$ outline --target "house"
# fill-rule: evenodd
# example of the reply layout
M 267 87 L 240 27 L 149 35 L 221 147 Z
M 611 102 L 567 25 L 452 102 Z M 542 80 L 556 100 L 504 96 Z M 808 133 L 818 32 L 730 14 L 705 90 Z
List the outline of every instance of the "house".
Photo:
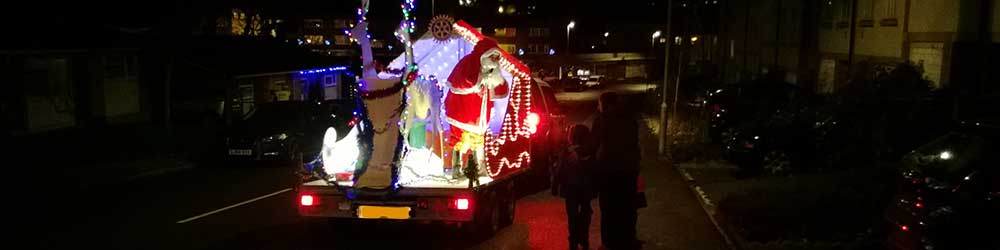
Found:
M 60 45 L 43 43 L 8 44 L 10 49 L 0 50 L 0 70 L 10 82 L 2 100 L 2 118 L 6 132 L 16 135 L 30 134 L 59 129 L 150 121 L 153 108 L 151 103 L 156 73 L 150 71 L 157 66 L 156 54 L 140 46 L 141 38 L 113 31 L 102 30 L 91 34 L 105 34 L 105 39 L 98 39 L 87 43 L 65 44 Z
M 349 99 L 355 94 L 356 88 L 350 87 L 357 81 L 347 66 L 332 66 L 328 67 L 276 72 L 235 75 L 234 84 L 227 87 L 227 98 L 232 114 L 247 114 L 256 104 L 270 102 L 295 100 L 317 102 L 329 100 Z
M 869 61 L 877 63 L 894 63 L 909 61 L 922 66 L 925 75 L 932 83 L 934 89 L 944 88 L 958 84 L 967 84 L 963 88 L 972 91 L 990 89 L 995 92 L 998 87 L 984 86 L 988 78 L 997 79 L 996 72 L 989 76 L 977 75 L 985 71 L 991 71 L 984 65 L 995 65 L 1000 48 L 1000 5 L 993 1 L 968 1 L 856 0 L 857 6 L 851 6 L 852 0 L 829 0 L 821 6 L 822 19 L 820 23 L 819 39 L 820 60 L 818 92 L 825 93 L 834 92 L 847 81 L 849 64 L 861 61 Z

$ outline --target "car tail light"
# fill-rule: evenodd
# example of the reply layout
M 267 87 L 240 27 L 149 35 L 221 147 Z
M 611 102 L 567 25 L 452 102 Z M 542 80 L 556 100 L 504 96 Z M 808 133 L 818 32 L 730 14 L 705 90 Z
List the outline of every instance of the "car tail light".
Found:
M 540 122 L 540 116 L 535 113 L 528 113 L 526 117 L 525 118 L 524 122 L 527 127 L 527 129 L 530 134 L 535 134 L 533 133 L 537 132 L 537 128 Z
M 301 195 L 300 198 L 300 204 L 303 206 L 312 206 L 316 204 L 317 203 L 315 197 L 311 195 Z
M 899 228 L 903 231 L 909 231 L 909 227 L 905 225 L 903 225 Z
M 461 210 L 469 210 L 471 206 L 471 203 L 469 199 L 465 198 L 457 198 L 453 200 L 451 205 L 454 209 Z

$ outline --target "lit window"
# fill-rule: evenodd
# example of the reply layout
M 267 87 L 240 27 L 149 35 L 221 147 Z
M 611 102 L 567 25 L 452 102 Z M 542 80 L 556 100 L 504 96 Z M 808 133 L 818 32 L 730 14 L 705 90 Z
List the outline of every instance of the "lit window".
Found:
M 243 35 L 245 31 L 246 23 L 245 14 L 242 10 L 238 9 L 232 9 L 232 16 L 230 20 L 231 26 L 231 34 L 236 35 Z
M 510 52 L 518 51 L 515 44 L 498 44 L 498 48 L 499 47 L 503 50 L 509 53 Z
M 459 6 L 468 7 L 474 6 L 476 4 L 476 0 L 458 0 Z
M 323 44 L 325 40 L 323 36 L 321 35 L 306 35 L 304 36 L 306 44 Z
M 508 27 L 509 28 L 498 28 L 494 29 L 494 36 L 499 37 L 516 37 L 516 28 L 512 28 Z

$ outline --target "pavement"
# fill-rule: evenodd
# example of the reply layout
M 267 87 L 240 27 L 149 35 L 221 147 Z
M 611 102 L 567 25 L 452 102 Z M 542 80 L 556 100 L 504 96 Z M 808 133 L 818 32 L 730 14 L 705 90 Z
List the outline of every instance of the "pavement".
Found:
M 39 249 L 342 249 L 567 249 L 566 222 L 562 200 L 543 191 L 523 197 L 518 201 L 515 223 L 485 241 L 471 242 L 459 238 L 454 230 L 436 225 L 369 221 L 365 223 L 330 223 L 326 220 L 298 217 L 293 188 L 297 183 L 293 166 L 220 166 L 199 165 L 161 174 L 151 174 L 140 179 L 114 184 L 84 187 L 41 176 L 22 178 L 14 193 L 12 218 L 17 226 L 16 240 L 25 242 L 18 248 Z M 650 153 L 656 146 L 652 136 L 643 136 L 644 157 L 642 175 L 646 178 L 649 206 L 639 211 L 638 238 L 646 242 L 642 249 L 728 249 L 723 238 L 710 221 L 680 174 L 666 162 Z M 585 122 L 595 110 L 597 90 L 559 97 L 574 122 Z M 590 240 L 593 247 L 600 246 L 599 211 L 595 211 Z M 625 84 L 606 89 L 629 93 L 638 86 Z M 595 199 L 593 207 L 599 210 Z

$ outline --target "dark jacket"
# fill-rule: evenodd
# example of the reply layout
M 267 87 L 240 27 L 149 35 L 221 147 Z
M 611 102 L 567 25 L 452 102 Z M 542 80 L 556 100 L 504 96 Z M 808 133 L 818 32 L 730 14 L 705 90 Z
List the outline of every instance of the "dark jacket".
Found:
M 629 113 L 616 110 L 600 113 L 593 122 L 592 134 L 596 144 L 597 150 L 596 155 L 601 173 L 635 173 L 639 171 L 639 163 L 641 156 L 638 140 L 638 118 L 627 114 Z
M 561 151 L 553 167 L 552 174 L 552 188 L 553 193 L 564 198 L 593 199 L 596 195 L 596 188 L 594 182 L 594 176 L 596 173 L 596 161 L 592 152 L 578 145 L 571 145 L 568 149 Z

